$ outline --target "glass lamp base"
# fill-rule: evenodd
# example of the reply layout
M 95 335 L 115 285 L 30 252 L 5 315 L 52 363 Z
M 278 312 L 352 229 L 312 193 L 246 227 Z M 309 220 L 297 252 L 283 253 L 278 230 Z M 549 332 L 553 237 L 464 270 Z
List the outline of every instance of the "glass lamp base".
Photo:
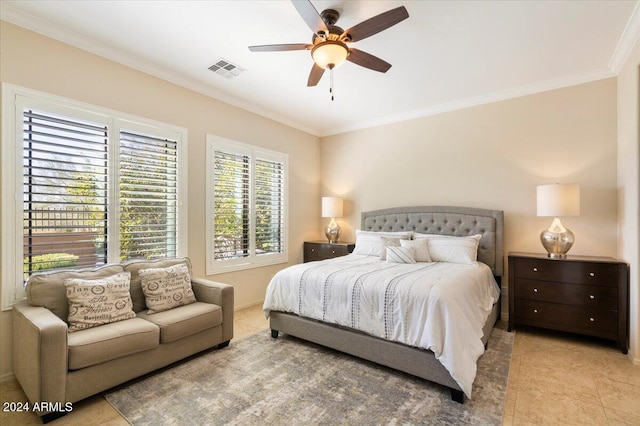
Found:
M 548 253 L 548 258 L 567 258 L 567 253 L 572 246 L 575 240 L 573 232 L 563 226 L 558 218 L 555 218 L 551 226 L 546 230 L 541 232 L 540 236 L 542 245 Z
M 328 225 L 325 229 L 325 235 L 330 243 L 337 243 L 340 235 L 340 228 L 333 217 Z

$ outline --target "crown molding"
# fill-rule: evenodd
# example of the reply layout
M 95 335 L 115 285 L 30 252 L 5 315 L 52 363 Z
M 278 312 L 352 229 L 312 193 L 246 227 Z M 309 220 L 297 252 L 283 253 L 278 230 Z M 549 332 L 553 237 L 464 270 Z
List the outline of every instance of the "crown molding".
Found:
M 312 135 L 318 137 L 321 132 L 320 128 L 312 128 L 292 119 L 238 98 L 213 89 L 205 85 L 197 83 L 165 69 L 140 60 L 132 55 L 124 54 L 119 50 L 90 39 L 84 35 L 67 29 L 61 29 L 47 21 L 22 11 L 0 1 L 0 19 L 61 42 L 86 51 L 180 86 L 238 108 L 261 116 Z
M 618 75 L 625 63 L 635 44 L 640 38 L 640 1 L 638 1 L 630 17 L 609 63 L 609 67 L 615 75 Z
M 333 129 L 329 132 L 319 135 L 323 137 L 389 124 L 438 114 L 496 102 L 577 85 L 616 76 L 607 66 L 578 74 L 557 79 L 549 80 L 506 90 L 437 105 L 430 107 L 364 121 L 340 128 Z

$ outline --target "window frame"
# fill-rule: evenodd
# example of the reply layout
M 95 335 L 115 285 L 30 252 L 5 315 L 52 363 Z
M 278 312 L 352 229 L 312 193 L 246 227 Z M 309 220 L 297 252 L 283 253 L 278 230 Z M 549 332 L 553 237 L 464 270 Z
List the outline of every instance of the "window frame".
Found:
M 211 275 L 244 270 L 289 262 L 288 236 L 289 218 L 288 219 L 289 179 L 288 154 L 228 139 L 207 133 L 206 140 L 206 233 L 206 274 Z M 226 150 L 230 152 L 250 156 L 250 206 L 249 257 L 220 260 L 215 260 L 214 238 L 215 230 L 214 204 L 215 166 L 215 150 Z M 283 250 L 279 253 L 256 255 L 256 212 L 255 205 L 256 201 L 255 168 L 256 158 L 282 163 L 284 179 L 283 186 L 282 244 Z
M 75 118 L 93 121 L 108 126 L 108 148 L 111 158 L 109 166 L 108 191 L 108 199 L 111 206 L 118 207 L 118 193 L 119 171 L 118 156 L 120 132 L 124 130 L 133 130 L 178 140 L 178 169 L 177 256 L 185 256 L 187 251 L 187 216 L 187 178 L 188 132 L 185 128 L 144 118 L 7 83 L 2 83 L 2 138 L 0 149 L 3 167 L 1 172 L 3 187 L 1 194 L 2 215 L 0 224 L 2 232 L 1 252 L 2 270 L 2 310 L 8 310 L 15 303 L 25 298 L 25 290 L 23 284 L 23 168 L 22 125 L 24 108 L 31 108 Z M 113 207 L 108 219 L 109 236 L 118 235 L 119 229 L 119 209 Z M 119 263 L 119 244 L 110 244 L 107 263 Z

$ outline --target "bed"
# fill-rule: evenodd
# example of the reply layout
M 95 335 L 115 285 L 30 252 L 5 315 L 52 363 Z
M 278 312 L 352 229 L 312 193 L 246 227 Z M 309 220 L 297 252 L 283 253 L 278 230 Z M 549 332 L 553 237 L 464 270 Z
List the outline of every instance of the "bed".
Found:
M 463 403 L 465 395 L 471 398 L 471 383 L 445 361 L 440 349 L 434 349 L 439 355 L 411 340 L 406 343 L 399 340 L 392 330 L 387 327 L 379 333 L 360 331 L 344 321 L 335 325 L 322 316 L 327 313 L 314 313 L 313 307 L 303 308 L 300 293 L 295 296 L 301 306 L 283 308 L 281 303 L 275 303 L 278 294 L 291 296 L 290 291 L 277 287 L 283 279 L 279 274 L 292 274 L 300 283 L 300 291 L 315 293 L 312 286 L 302 286 L 303 280 L 299 278 L 326 270 L 325 281 L 333 280 L 337 289 L 342 278 L 362 268 L 388 269 L 392 266 L 406 276 L 436 271 L 441 275 L 447 266 L 440 262 L 419 264 L 420 272 L 402 268 L 415 268 L 415 265 L 390 265 L 375 258 L 354 254 L 339 258 L 317 262 L 295 265 L 276 274 L 267 291 L 264 308 L 269 318 L 272 337 L 277 338 L 280 332 L 306 340 L 446 386 L 450 389 L 453 401 Z M 474 347 L 480 344 L 480 355 L 485 347 L 491 331 L 499 315 L 500 306 L 499 291 L 503 270 L 503 211 L 462 207 L 419 206 L 377 210 L 361 213 L 362 234 L 373 232 L 394 233 L 407 232 L 445 236 L 467 237 L 476 235 L 478 268 L 480 276 L 489 273 L 492 290 L 498 296 L 493 296 L 492 303 L 484 308 L 485 321 L 473 326 L 478 329 L 473 335 L 481 338 L 477 345 L 474 338 L 468 339 Z M 400 335 L 413 334 L 396 325 L 396 329 L 402 329 Z M 475 372 L 476 353 L 473 368 L 472 383 Z M 325 293 L 332 288 L 324 283 Z M 326 295 L 318 294 L 318 298 L 324 300 Z M 354 292 L 356 287 L 352 285 L 349 291 Z M 459 355 L 467 350 L 456 350 Z M 386 284 L 387 291 L 392 285 Z

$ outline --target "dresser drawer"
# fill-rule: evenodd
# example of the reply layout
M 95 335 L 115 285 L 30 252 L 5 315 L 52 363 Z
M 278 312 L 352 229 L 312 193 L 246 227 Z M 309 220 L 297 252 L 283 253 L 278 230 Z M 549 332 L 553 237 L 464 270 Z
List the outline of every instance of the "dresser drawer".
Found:
M 305 261 L 310 261 L 323 260 L 346 255 L 349 254 L 349 246 L 345 245 L 324 243 L 314 243 L 304 242 L 304 257 Z
M 516 258 L 515 263 L 515 271 L 512 272 L 516 279 L 521 278 L 542 281 L 549 281 L 599 286 L 614 287 L 618 287 L 618 265 L 612 264 L 585 262 L 564 262 L 555 260 L 543 259 Z
M 516 314 L 516 319 L 518 323 L 549 328 L 566 331 L 583 333 L 603 337 L 617 336 L 618 316 L 616 311 L 559 304 L 516 298 L 515 302 Z
M 515 297 L 520 298 L 541 301 L 560 303 L 577 306 L 601 308 L 613 310 L 617 310 L 618 306 L 617 289 L 612 287 L 594 286 L 570 284 L 546 281 L 541 281 L 525 279 L 517 279 L 515 287 Z

